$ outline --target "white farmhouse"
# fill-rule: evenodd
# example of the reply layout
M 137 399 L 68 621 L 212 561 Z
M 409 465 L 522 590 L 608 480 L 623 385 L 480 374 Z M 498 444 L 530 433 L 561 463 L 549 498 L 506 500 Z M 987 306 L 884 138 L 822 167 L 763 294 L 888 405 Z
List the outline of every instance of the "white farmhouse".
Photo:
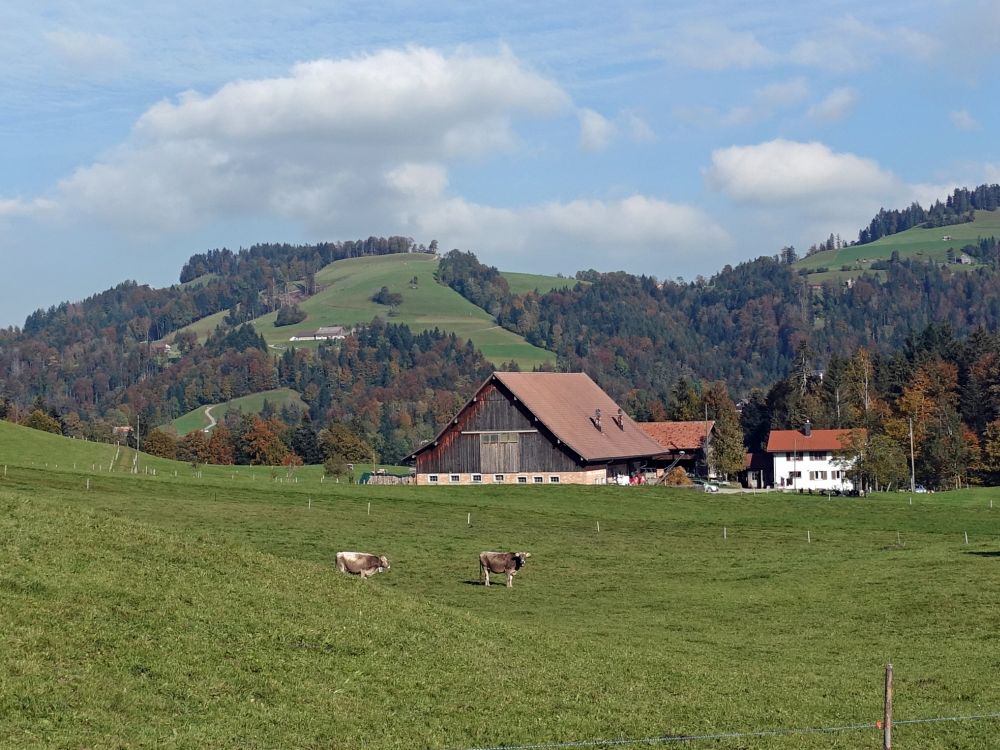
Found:
M 853 430 L 841 429 L 812 430 L 808 420 L 803 430 L 774 430 L 770 432 L 766 450 L 773 462 L 774 487 L 794 490 L 847 492 L 853 490 L 853 483 L 848 477 L 848 471 L 854 462 L 837 454 L 846 447 Z

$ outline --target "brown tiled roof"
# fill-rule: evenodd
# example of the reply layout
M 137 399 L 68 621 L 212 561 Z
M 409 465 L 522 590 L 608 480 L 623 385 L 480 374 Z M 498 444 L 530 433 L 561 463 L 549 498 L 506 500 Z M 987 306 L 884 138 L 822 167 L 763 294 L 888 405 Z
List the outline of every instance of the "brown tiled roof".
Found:
M 659 444 L 665 451 L 696 451 L 701 449 L 706 437 L 714 426 L 714 420 L 706 421 L 681 421 L 647 422 L 639 423 L 639 427 Z
M 617 418 L 619 407 L 586 373 L 539 373 L 497 372 L 492 376 L 505 387 L 557 438 L 586 461 L 593 461 L 657 455 L 662 452 L 662 448 L 642 431 L 627 414 L 623 415 L 620 427 Z M 601 430 L 596 429 L 593 419 L 598 408 L 601 412 Z
M 868 434 L 866 430 L 835 429 L 813 430 L 808 438 L 802 430 L 771 430 L 766 450 L 770 452 L 807 451 L 834 451 L 843 449 L 851 433 L 856 431 L 864 435 Z

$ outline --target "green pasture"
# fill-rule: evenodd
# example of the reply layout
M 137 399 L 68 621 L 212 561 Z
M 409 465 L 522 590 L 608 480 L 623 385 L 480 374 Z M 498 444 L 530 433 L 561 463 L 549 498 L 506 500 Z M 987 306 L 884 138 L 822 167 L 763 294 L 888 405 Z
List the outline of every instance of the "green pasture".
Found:
M 194 431 L 207 428 L 212 424 L 206 411 L 211 408 L 211 415 L 218 422 L 231 410 L 237 409 L 246 414 L 260 413 L 263 409 L 265 400 L 276 409 L 291 405 L 305 412 L 308 408 L 298 392 L 287 388 L 281 388 L 257 393 L 234 399 L 224 403 L 199 407 L 172 421 L 171 424 L 177 433 L 182 436 Z
M 874 260 L 888 260 L 894 251 L 898 251 L 901 257 L 927 261 L 946 262 L 948 249 L 960 251 L 962 247 L 977 242 L 981 237 L 1000 236 L 1000 211 L 976 211 L 974 222 L 935 228 L 914 228 L 881 238 L 869 244 L 845 247 L 839 250 L 823 251 L 799 260 L 794 264 L 796 268 L 814 269 L 820 267 L 828 267 L 831 271 L 839 271 L 843 265 L 861 265 L 866 269 Z M 952 239 L 943 240 L 946 236 Z
M 67 444 L 59 458 L 104 457 L 108 446 L 23 435 L 23 428 L 0 428 L 0 550 L 0 608 L 5 646 L 0 651 L 0 746 L 21 748 L 152 747 L 440 748 L 447 749 L 711 734 L 684 747 L 794 749 L 880 748 L 883 668 L 894 663 L 896 720 L 983 715 L 999 712 L 1000 492 L 985 489 L 943 494 L 845 499 L 776 494 L 715 496 L 651 487 L 362 487 L 260 476 L 254 481 L 233 480 L 225 467 L 194 476 L 188 466 L 161 462 L 156 476 L 93 473 L 42 464 L 54 440 Z M 894 748 L 995 748 L 1000 719 L 897 725 Z M 484 549 L 525 549 L 533 554 L 511 589 L 478 583 L 478 552 Z M 393 569 L 366 582 L 335 573 L 332 557 L 341 549 L 369 550 L 389 556 Z M 825 733 L 718 737 L 736 732 L 863 726 Z
M 504 271 L 500 273 L 507 282 L 512 293 L 519 295 L 534 291 L 543 294 L 559 289 L 576 287 L 578 280 L 570 278 L 562 278 L 554 276 Z M 590 282 L 581 282 L 588 285 Z
M 433 275 L 437 267 L 437 258 L 426 254 L 402 254 L 348 259 L 329 264 L 316 275 L 317 284 L 324 289 L 299 304 L 308 317 L 299 324 L 277 328 L 273 326 L 277 313 L 271 313 L 255 320 L 255 327 L 273 347 L 290 346 L 289 339 L 294 333 L 313 330 L 320 326 L 333 325 L 351 326 L 368 323 L 378 315 L 393 323 L 404 323 L 415 331 L 438 329 L 470 340 L 490 360 L 498 364 L 513 357 L 524 370 L 554 360 L 555 354 L 529 344 L 521 337 L 500 327 L 488 313 L 469 302 L 452 289 L 436 282 Z M 383 286 L 402 295 L 403 301 L 391 315 L 390 308 L 371 301 L 371 296 Z M 412 287 L 410 280 L 417 277 L 417 284 Z M 303 342 L 293 342 L 297 347 Z
M 334 325 L 353 326 L 369 323 L 376 315 L 395 323 L 404 323 L 416 332 L 436 328 L 446 333 L 453 333 L 463 340 L 469 339 L 492 362 L 498 364 L 514 359 L 524 369 L 529 370 L 538 365 L 555 360 L 555 354 L 527 343 L 522 337 L 500 327 L 488 313 L 469 302 L 452 289 L 434 281 L 438 259 L 433 255 L 413 253 L 363 257 L 336 261 L 316 273 L 316 282 L 322 291 L 298 304 L 307 314 L 305 321 L 289 326 L 275 327 L 276 311 L 251 321 L 273 350 L 281 350 L 289 346 L 316 347 L 318 342 L 289 342 L 294 334 Z M 371 296 L 383 286 L 402 295 L 403 301 L 395 311 L 371 301 Z M 228 313 L 221 312 L 200 320 L 186 327 L 205 339 Z M 523 274 L 536 285 L 569 280 Z M 418 282 L 414 287 L 410 282 L 415 276 Z

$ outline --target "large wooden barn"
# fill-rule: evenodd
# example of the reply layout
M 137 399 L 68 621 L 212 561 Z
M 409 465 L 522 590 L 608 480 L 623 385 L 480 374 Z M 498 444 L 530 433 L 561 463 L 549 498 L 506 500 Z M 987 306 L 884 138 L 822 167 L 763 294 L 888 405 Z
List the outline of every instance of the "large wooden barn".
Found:
M 603 484 L 614 477 L 646 467 L 664 449 L 637 426 L 602 389 L 584 373 L 541 373 L 495 372 L 434 440 L 421 447 L 408 458 L 416 464 L 416 483 L 422 485 L 463 484 Z

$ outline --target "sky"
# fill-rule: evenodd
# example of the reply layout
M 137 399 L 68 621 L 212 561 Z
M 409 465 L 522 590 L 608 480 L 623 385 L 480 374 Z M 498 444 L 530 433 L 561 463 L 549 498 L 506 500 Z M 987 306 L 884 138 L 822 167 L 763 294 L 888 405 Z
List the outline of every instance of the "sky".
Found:
M 395 235 L 473 252 L 500 270 L 571 274 L 589 268 L 689 279 L 792 245 L 802 251 L 833 233 L 852 240 L 878 210 L 943 199 L 954 187 L 1000 181 L 1000 146 L 994 134 L 1000 112 L 1000 4 L 992 0 L 827 0 L 821 3 L 732 0 L 673 2 L 558 0 L 528 2 L 338 1 L 142 2 L 15 0 L 0 7 L 0 326 L 19 325 L 35 309 L 78 300 L 130 279 L 160 287 L 176 282 L 183 263 L 195 252 L 267 242 L 307 243 Z

